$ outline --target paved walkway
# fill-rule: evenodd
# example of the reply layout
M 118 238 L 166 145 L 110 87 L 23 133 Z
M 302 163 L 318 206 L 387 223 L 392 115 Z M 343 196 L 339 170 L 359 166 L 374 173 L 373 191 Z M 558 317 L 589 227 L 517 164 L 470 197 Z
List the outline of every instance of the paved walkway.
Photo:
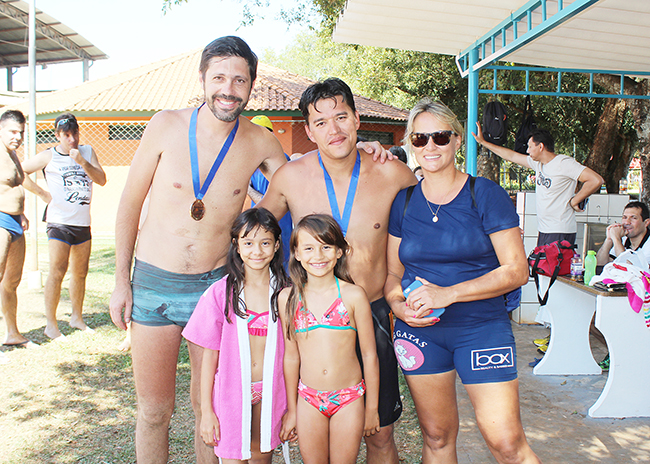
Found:
M 588 408 L 597 400 L 606 381 L 607 373 L 597 376 L 535 376 L 528 364 L 535 357 L 541 357 L 531 340 L 547 336 L 548 330 L 540 326 L 522 326 L 512 324 L 517 343 L 521 409 L 522 418 L 529 443 L 544 463 L 621 463 L 650 462 L 650 418 L 610 419 L 594 419 L 587 416 Z M 460 463 L 481 463 L 496 462 L 488 451 L 476 426 L 471 405 L 463 387 L 459 383 L 458 394 L 461 422 L 458 453 Z M 606 353 L 605 347 L 593 337 L 590 338 L 595 360 L 600 361 Z M 639 396 L 650 394 L 650 385 L 647 391 L 638 392 Z M 647 358 L 649 353 L 638 353 Z

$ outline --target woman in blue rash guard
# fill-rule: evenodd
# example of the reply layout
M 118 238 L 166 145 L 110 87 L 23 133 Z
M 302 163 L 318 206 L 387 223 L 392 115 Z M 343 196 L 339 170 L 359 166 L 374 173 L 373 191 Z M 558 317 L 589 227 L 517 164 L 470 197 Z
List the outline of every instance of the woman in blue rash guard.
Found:
M 505 190 L 486 178 L 472 178 L 455 167 L 455 155 L 462 143 L 463 128 L 453 113 L 442 103 L 423 98 L 410 113 L 405 142 L 413 152 L 424 176 L 423 180 L 410 191 L 406 189 L 399 193 L 394 201 L 390 215 L 388 249 L 388 275 L 384 293 L 395 315 L 394 347 L 415 404 L 423 436 L 422 463 L 457 463 L 456 446 L 459 424 L 455 385 L 457 371 L 474 407 L 478 426 L 491 452 L 498 462 L 540 462 L 526 441 L 520 415 L 514 338 L 503 295 L 527 282 L 528 269 L 514 205 Z M 404 292 L 414 281 L 423 284 L 404 297 Z

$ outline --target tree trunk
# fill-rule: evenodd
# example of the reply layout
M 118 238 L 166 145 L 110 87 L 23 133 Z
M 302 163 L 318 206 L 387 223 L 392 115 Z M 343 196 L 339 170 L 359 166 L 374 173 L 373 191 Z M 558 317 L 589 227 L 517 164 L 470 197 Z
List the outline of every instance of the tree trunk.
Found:
M 646 100 L 631 100 L 631 107 L 635 125 L 639 146 L 639 153 L 641 168 L 641 175 L 642 179 L 641 184 L 640 200 L 650 205 L 650 102 Z M 647 79 L 639 83 L 639 92 L 643 92 L 643 94 L 648 94 L 649 87 Z
M 621 128 L 627 106 L 626 100 L 618 99 L 607 99 L 603 108 L 603 112 L 599 118 L 598 127 L 591 151 L 584 164 L 604 177 L 608 193 L 618 193 L 620 179 L 626 174 L 629 163 L 629 146 L 621 135 Z M 621 152 L 628 146 L 627 156 Z
M 477 175 L 491 180 L 500 185 L 500 172 L 501 158 L 483 147 L 481 147 L 477 161 Z
M 639 153 L 641 168 L 641 174 L 642 178 L 640 200 L 650 205 L 650 101 L 646 100 L 636 100 L 632 99 L 628 101 L 628 105 L 633 117 L 639 145 Z M 650 85 L 647 79 L 637 80 L 627 77 L 624 80 L 624 88 L 626 93 L 640 95 L 648 95 L 650 92 Z M 595 76 L 594 80 L 600 85 L 604 87 L 609 93 L 617 93 L 620 89 L 620 78 L 617 76 L 599 74 Z

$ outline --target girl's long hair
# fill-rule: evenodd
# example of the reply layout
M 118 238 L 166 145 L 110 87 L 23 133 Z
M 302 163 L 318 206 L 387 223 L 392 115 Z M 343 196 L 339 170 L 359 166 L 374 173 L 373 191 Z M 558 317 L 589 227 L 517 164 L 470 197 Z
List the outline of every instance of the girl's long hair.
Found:
M 240 236 L 245 237 L 259 228 L 271 233 L 279 245 L 270 263 L 271 283 L 273 290 L 271 301 L 271 311 L 274 322 L 278 316 L 278 307 L 277 302 L 280 291 L 291 284 L 283 267 L 283 254 L 281 236 L 281 229 L 275 217 L 266 208 L 253 208 L 243 212 L 236 218 L 230 231 L 231 243 L 227 258 L 226 267 L 227 278 L 226 283 L 226 301 L 224 313 L 228 322 L 232 323 L 229 315 L 230 311 L 242 318 L 247 318 L 247 310 L 245 302 L 239 296 L 245 284 L 245 267 L 238 250 L 238 241 Z
M 348 266 L 348 254 L 350 247 L 343 234 L 339 225 L 332 216 L 324 214 L 312 214 L 302 218 L 293 230 L 290 241 L 290 248 L 291 254 L 289 262 L 289 268 L 292 284 L 286 310 L 287 318 L 287 336 L 290 340 L 291 333 L 295 330 L 294 319 L 298 304 L 301 300 L 303 305 L 306 309 L 306 302 L 304 296 L 304 289 L 308 279 L 307 272 L 300 262 L 296 260 L 295 253 L 298 246 L 298 234 L 302 229 L 322 243 L 334 246 L 340 249 L 342 253 L 333 270 L 335 276 L 350 283 L 354 283 L 349 273 Z

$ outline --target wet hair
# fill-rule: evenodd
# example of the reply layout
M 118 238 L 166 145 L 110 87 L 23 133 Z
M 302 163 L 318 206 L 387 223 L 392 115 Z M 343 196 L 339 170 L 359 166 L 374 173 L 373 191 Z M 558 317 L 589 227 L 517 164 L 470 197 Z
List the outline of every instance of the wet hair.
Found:
M 240 57 L 246 60 L 248 64 L 251 83 L 256 79 L 257 73 L 258 57 L 252 51 L 246 42 L 240 38 L 235 36 L 227 36 L 216 39 L 205 47 L 202 53 L 199 69 L 204 79 L 212 58 L 219 57 Z
M 533 130 L 532 130 L 530 134 L 529 139 L 533 138 L 532 139 L 535 144 L 543 143 L 547 151 L 554 153 L 554 139 L 550 132 L 545 129 L 538 128 Z
M 391 153 L 401 161 L 406 164 L 407 162 L 407 155 L 405 151 L 402 147 L 398 146 L 394 146 L 389 149 Z
M 350 88 L 345 82 L 338 78 L 329 78 L 323 81 L 313 84 L 304 91 L 299 102 L 299 107 L 307 124 L 309 123 L 309 105 L 313 105 L 314 109 L 318 111 L 316 107 L 317 102 L 323 99 L 331 99 L 335 101 L 337 96 L 341 96 L 344 103 L 346 103 L 354 113 L 356 110 L 353 94 Z
M 350 283 L 354 283 L 349 273 L 348 266 L 348 258 L 349 246 L 339 225 L 331 215 L 321 214 L 311 214 L 302 218 L 293 230 L 290 241 L 290 248 L 291 254 L 289 262 L 289 268 L 292 284 L 286 308 L 287 320 L 287 337 L 291 339 L 291 334 L 295 329 L 293 321 L 299 300 L 306 308 L 306 302 L 304 296 L 304 290 L 308 280 L 308 273 L 300 262 L 296 259 L 295 254 L 298 244 L 298 233 L 303 230 L 322 243 L 336 247 L 342 251 L 342 255 L 337 261 L 333 271 L 336 277 Z
M 9 121 L 13 121 L 19 124 L 25 125 L 26 119 L 24 115 L 21 111 L 15 110 L 6 110 L 0 117 L 0 125 L 4 125 L 5 122 Z
M 226 262 L 226 292 L 227 296 L 224 312 L 225 316 L 229 323 L 232 322 L 229 316 L 231 309 L 238 317 L 247 318 L 246 304 L 239 296 L 245 284 L 245 267 L 238 250 L 240 236 L 245 237 L 259 229 L 272 233 L 275 242 L 279 245 L 270 263 L 270 271 L 272 276 L 271 283 L 273 287 L 273 293 L 271 299 L 271 310 L 273 321 L 277 320 L 278 314 L 278 307 L 277 303 L 279 294 L 282 289 L 291 285 L 283 266 L 283 256 L 281 236 L 281 229 L 274 215 L 264 208 L 251 208 L 241 213 L 235 220 L 230 231 L 231 243 Z M 235 300 L 238 304 L 234 305 Z
M 413 148 L 410 137 L 413 132 L 414 121 L 419 115 L 426 112 L 437 118 L 441 122 L 451 127 L 453 131 L 462 141 L 464 131 L 463 127 L 458 120 L 456 115 L 443 103 L 439 101 L 435 101 L 430 98 L 426 97 L 418 102 L 410 112 L 403 142 L 412 152 Z
M 624 211 L 631 208 L 636 208 L 640 209 L 641 213 L 641 217 L 643 221 L 644 221 L 650 218 L 650 211 L 648 207 L 644 202 L 638 201 L 631 201 L 624 207 Z
M 79 133 L 79 126 L 76 117 L 71 113 L 63 113 L 56 118 L 54 123 L 55 129 L 55 133 L 58 134 L 62 132 Z

